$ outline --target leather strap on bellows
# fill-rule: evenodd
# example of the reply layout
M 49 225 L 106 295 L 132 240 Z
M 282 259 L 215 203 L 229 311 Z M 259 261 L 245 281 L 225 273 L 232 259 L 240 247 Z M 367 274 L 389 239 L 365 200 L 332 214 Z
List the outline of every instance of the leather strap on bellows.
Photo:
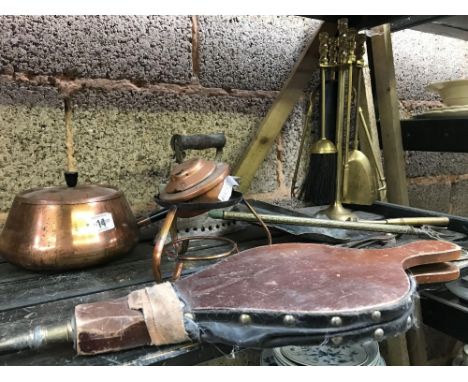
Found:
M 183 304 L 179 299 L 171 283 L 167 282 L 131 292 L 128 297 L 128 304 L 130 309 L 142 310 L 145 321 L 151 340 L 151 345 L 161 345 L 178 343 L 190 340 L 185 330 L 183 315 Z

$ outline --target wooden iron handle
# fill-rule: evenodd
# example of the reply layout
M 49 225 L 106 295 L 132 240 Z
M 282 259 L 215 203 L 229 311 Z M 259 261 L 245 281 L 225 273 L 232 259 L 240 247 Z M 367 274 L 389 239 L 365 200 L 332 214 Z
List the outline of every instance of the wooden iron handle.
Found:
M 216 156 L 215 160 L 220 160 L 221 154 L 224 147 L 226 143 L 226 138 L 224 133 L 216 133 L 214 134 L 205 134 L 189 135 L 187 136 L 176 134 L 172 136 L 170 144 L 175 154 L 177 163 L 183 163 L 185 156 L 185 150 L 191 149 L 196 150 L 203 150 L 211 148 L 216 148 Z

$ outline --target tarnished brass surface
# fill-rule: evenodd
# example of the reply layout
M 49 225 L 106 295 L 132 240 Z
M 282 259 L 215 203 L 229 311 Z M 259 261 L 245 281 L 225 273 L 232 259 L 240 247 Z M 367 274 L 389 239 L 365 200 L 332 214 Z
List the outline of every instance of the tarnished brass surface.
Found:
M 430 225 L 447 226 L 450 221 L 448 217 L 403 217 L 401 218 L 395 218 L 380 220 L 364 220 L 360 219 L 356 221 L 364 223 L 391 224 L 408 225 Z
M 335 145 L 331 140 L 327 139 L 325 130 L 326 122 L 326 104 L 325 100 L 326 98 L 325 94 L 326 88 L 326 68 L 329 67 L 328 50 L 328 44 L 329 38 L 328 33 L 324 32 L 319 35 L 320 42 L 320 46 L 319 50 L 320 54 L 321 82 L 321 130 L 320 139 L 316 142 L 314 144 L 311 149 L 311 153 L 318 154 L 334 154 L 338 151 Z
M 331 220 L 314 218 L 266 214 L 260 214 L 256 215 L 249 213 L 234 211 L 226 211 L 214 210 L 207 213 L 211 218 L 216 219 L 234 220 L 256 222 L 258 221 L 258 216 L 266 223 L 293 225 L 298 225 L 322 227 L 379 232 L 414 235 L 427 235 L 427 231 L 408 225 L 388 224 L 384 224 L 367 221 L 363 222 L 359 221 L 339 221 L 336 218 Z
M 138 241 L 138 230 L 136 220 L 123 193 L 112 187 L 91 185 L 80 185 L 76 187 L 54 187 L 28 190 L 16 196 L 0 237 L 0 255 L 10 262 L 32 270 L 62 270 L 85 267 L 101 263 L 131 250 Z M 102 213 L 110 214 L 114 227 L 102 218 L 110 216 Z
M 343 201 L 346 203 L 351 203 L 363 205 L 372 205 L 378 198 L 378 189 L 374 172 L 367 156 L 361 151 L 355 148 L 350 153 L 344 170 L 343 197 Z
M 343 181 L 344 161 L 346 158 L 343 154 L 343 126 L 344 116 L 346 75 L 347 69 L 344 67 L 348 64 L 347 27 L 347 19 L 341 19 L 337 21 L 339 34 L 338 41 L 338 69 L 338 95 L 337 108 L 336 131 L 337 165 L 335 199 L 334 203 L 327 208 L 323 212 L 331 219 L 344 221 L 355 217 L 354 213 L 342 206 L 343 186 Z

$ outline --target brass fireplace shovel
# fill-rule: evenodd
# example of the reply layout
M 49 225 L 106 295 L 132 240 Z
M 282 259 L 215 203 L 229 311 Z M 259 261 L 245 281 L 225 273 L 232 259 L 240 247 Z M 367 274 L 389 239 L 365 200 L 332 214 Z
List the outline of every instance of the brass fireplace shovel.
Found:
M 352 203 L 362 205 L 372 205 L 378 198 L 378 189 L 375 175 L 369 160 L 365 154 L 358 149 L 358 132 L 356 131 L 353 150 L 349 154 L 347 162 L 345 166 L 345 170 L 344 180 L 345 178 L 343 201 L 346 203 Z

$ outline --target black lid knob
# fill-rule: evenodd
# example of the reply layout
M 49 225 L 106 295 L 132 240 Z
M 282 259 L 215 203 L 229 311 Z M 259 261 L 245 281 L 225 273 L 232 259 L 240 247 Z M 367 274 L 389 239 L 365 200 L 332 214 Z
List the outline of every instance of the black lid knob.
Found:
M 68 187 L 74 187 L 77 185 L 78 177 L 78 172 L 74 172 L 66 171 L 64 174 L 66 183 Z

